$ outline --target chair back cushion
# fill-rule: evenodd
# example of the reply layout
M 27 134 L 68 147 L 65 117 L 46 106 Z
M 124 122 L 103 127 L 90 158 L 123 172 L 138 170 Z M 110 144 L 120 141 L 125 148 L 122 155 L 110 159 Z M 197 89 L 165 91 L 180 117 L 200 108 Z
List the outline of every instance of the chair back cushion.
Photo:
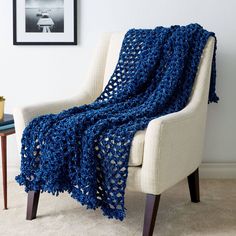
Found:
M 214 39 L 212 36 L 208 41 L 206 45 L 201 59 L 196 77 L 195 83 L 194 84 L 192 93 L 189 99 L 189 105 L 198 106 L 199 112 L 201 109 L 202 119 L 204 120 L 206 116 L 208 96 L 209 90 L 209 77 L 207 73 L 208 68 L 211 64 L 210 60 L 212 59 L 211 55 L 213 54 L 214 43 Z M 106 86 L 110 78 L 114 71 L 119 58 L 119 54 L 121 49 L 123 38 L 124 40 L 125 33 L 110 33 L 110 42 L 108 48 L 106 60 L 106 64 L 104 73 L 103 88 Z M 143 155 L 145 139 L 146 129 L 136 133 L 132 142 L 130 153 L 129 162 L 129 166 L 138 166 L 142 165 L 143 159 Z
M 104 76 L 103 89 L 106 86 L 109 80 L 115 69 L 117 62 L 118 64 L 119 54 L 121 49 L 123 38 L 124 40 L 125 33 L 112 33 L 110 37 L 110 43 L 108 48 L 106 64 Z

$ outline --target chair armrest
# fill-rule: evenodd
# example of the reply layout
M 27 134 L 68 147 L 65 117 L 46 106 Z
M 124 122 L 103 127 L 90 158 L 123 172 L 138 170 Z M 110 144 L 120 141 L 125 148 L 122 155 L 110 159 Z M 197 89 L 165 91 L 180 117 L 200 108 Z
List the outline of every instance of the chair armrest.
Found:
M 147 127 L 145 138 L 143 162 L 141 173 L 141 187 L 144 192 L 152 194 L 159 194 L 183 179 L 193 172 L 201 163 L 204 140 L 205 129 L 207 110 L 207 106 L 209 91 L 209 87 L 211 72 L 212 60 L 215 42 L 214 38 L 210 37 L 203 52 L 196 77 L 192 95 L 188 105 L 183 110 L 152 120 Z
M 167 189 L 182 180 L 194 171 L 201 163 L 204 138 L 205 125 L 206 121 L 207 105 L 203 104 L 196 109 L 195 109 L 190 105 L 181 111 L 174 113 L 152 120 L 149 124 L 146 131 L 145 141 L 143 162 L 141 174 L 141 184 L 143 192 L 154 194 L 160 194 Z
M 62 100 L 48 102 L 30 105 L 22 107 L 19 107 L 15 108 L 13 112 L 15 125 L 16 132 L 17 144 L 20 151 L 21 143 L 21 139 L 23 132 L 23 131 L 30 121 L 37 117 L 41 115 L 53 113 L 57 113 L 63 110 L 68 109 L 75 106 L 79 106 L 92 102 L 93 98 L 84 90 L 81 89 L 81 91 L 78 96 L 74 96 L 74 97 Z
M 14 116 L 16 131 L 17 142 L 19 150 L 21 146 L 21 140 L 22 134 L 24 129 L 31 120 L 36 117 L 44 114 L 51 113 L 57 113 L 63 110 L 74 106 L 78 106 L 89 103 L 95 100 L 99 95 L 102 91 L 103 82 L 106 63 L 106 59 L 111 35 L 111 33 L 104 33 L 101 38 L 98 44 L 93 53 L 93 55 L 91 60 L 89 69 L 83 86 L 78 93 L 79 95 L 75 97 L 68 99 L 58 101 L 39 104 L 17 108 L 14 111 Z

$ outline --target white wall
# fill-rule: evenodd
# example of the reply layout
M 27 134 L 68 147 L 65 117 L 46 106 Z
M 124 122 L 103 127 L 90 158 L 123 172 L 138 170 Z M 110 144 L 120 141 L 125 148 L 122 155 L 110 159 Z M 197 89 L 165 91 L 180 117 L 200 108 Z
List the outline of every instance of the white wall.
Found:
M 112 0 L 80 0 L 78 6 L 78 25 L 79 46 L 12 46 L 12 0 L 0 0 L 0 95 L 6 96 L 6 111 L 10 113 L 17 104 L 25 104 L 60 98 L 76 94 L 77 89 L 84 80 L 84 75 L 89 62 L 92 50 L 101 32 L 108 31 L 125 31 L 131 28 L 152 28 L 159 25 L 186 24 L 193 22 L 198 22 L 208 29 L 216 33 L 218 40 L 218 50 L 217 55 L 218 75 L 217 82 L 218 94 L 221 99 L 218 105 L 213 104 L 209 105 L 209 113 L 206 134 L 206 143 L 204 157 L 204 162 L 236 162 L 236 127 L 235 123 L 236 119 L 236 77 L 236 16 L 235 12 L 236 6 L 236 0 L 219 1 L 215 0 Z M 9 166 L 17 166 L 19 162 L 19 156 L 17 156 L 15 137 L 13 135 L 9 140 Z

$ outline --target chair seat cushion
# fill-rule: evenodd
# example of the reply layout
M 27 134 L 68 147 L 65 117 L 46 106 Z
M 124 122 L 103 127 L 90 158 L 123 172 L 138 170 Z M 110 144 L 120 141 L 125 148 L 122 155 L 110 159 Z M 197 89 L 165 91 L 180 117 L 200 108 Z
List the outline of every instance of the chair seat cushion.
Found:
M 132 142 L 130 151 L 129 160 L 128 166 L 140 166 L 142 165 L 144 149 L 144 143 L 146 130 L 142 130 L 137 132 L 136 133 L 134 137 Z

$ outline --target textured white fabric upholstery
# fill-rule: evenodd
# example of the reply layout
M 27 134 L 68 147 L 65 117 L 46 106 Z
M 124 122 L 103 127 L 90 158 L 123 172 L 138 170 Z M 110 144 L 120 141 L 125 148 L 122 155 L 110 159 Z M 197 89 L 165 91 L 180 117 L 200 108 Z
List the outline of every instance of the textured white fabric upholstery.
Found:
M 119 58 L 119 55 L 122 44 L 123 39 L 125 35 L 125 33 L 112 33 L 110 37 L 110 43 L 108 49 L 107 55 L 106 66 L 104 76 L 103 85 L 103 89 L 106 86 L 111 76 L 114 71 Z
M 92 102 L 100 94 L 102 90 L 106 59 L 108 47 L 109 46 L 110 34 L 108 33 L 104 33 L 96 48 L 94 52 L 93 60 L 89 69 L 86 79 L 86 83 L 81 86 L 80 90 L 76 96 L 66 99 L 58 101 L 54 101 L 46 103 L 29 105 L 23 107 L 19 107 L 15 108 L 13 113 L 15 122 L 17 141 L 19 151 L 21 146 L 21 139 L 23 131 L 26 125 L 34 118 L 40 115 L 51 113 L 57 113 L 65 109 L 75 106 L 86 104 Z
M 204 50 L 199 67 L 192 95 L 188 105 L 183 110 L 152 120 L 149 124 L 146 130 L 139 131 L 135 134 L 130 151 L 129 168 L 129 173 L 127 183 L 127 187 L 132 190 L 153 194 L 160 194 L 167 189 L 186 177 L 196 169 L 197 169 L 201 161 L 204 138 L 210 77 L 212 57 L 214 46 L 214 38 L 210 38 Z M 90 69 L 86 83 L 81 89 L 78 96 L 65 100 L 36 105 L 27 106 L 15 109 L 14 114 L 18 144 L 20 149 L 20 142 L 23 130 L 28 123 L 34 118 L 40 115 L 48 113 L 55 113 L 67 108 L 84 104 L 91 102 L 99 95 L 111 76 L 117 62 L 124 33 L 106 33 L 102 37 L 94 56 L 92 65 Z

